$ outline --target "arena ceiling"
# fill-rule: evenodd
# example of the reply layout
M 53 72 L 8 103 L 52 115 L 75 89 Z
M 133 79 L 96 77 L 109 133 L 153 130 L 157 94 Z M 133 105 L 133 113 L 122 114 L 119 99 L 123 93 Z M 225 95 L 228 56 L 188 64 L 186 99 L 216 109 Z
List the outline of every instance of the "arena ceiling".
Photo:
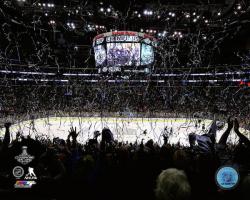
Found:
M 13 59 L 18 64 L 22 64 L 32 66 L 47 66 L 65 68 L 69 67 L 88 68 L 93 68 L 94 62 L 92 54 L 91 44 L 94 37 L 100 33 L 118 30 L 126 30 L 144 32 L 152 35 L 158 38 L 161 44 L 165 44 L 169 47 L 168 51 L 172 51 L 178 58 L 178 63 L 172 60 L 161 67 L 178 67 L 190 65 L 195 65 L 189 60 L 193 60 L 200 56 L 199 66 L 230 64 L 240 64 L 247 51 L 249 46 L 249 2 L 240 0 L 201 1 L 203 0 L 177 1 L 138 1 L 134 0 L 126 1 L 104 1 L 50 0 L 5 0 L 1 2 L 1 15 L 2 21 L 1 41 L 2 59 L 6 58 L 11 65 Z M 198 54 L 189 59 L 190 54 L 195 49 L 187 48 L 196 43 Z M 11 39 L 17 41 L 17 48 L 12 48 L 8 46 Z M 181 38 L 173 37 L 175 32 L 181 33 Z M 167 51 L 162 57 L 171 57 Z M 208 58 L 212 51 L 214 53 L 212 57 Z M 43 60 L 41 56 L 49 57 Z

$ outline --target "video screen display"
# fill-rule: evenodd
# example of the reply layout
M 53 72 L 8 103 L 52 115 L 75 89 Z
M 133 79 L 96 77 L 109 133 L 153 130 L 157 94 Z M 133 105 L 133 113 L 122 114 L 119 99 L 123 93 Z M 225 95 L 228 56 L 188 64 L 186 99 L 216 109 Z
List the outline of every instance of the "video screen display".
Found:
M 140 43 L 107 43 L 107 65 L 110 66 L 139 66 L 140 64 Z
M 106 58 L 106 51 L 104 47 L 104 45 L 99 45 L 95 47 L 94 46 L 94 50 L 95 56 L 96 66 L 99 66 L 105 64 Z
M 154 54 L 153 47 L 149 45 L 145 44 L 142 43 L 141 56 L 141 65 L 147 65 L 153 63 L 154 59 Z

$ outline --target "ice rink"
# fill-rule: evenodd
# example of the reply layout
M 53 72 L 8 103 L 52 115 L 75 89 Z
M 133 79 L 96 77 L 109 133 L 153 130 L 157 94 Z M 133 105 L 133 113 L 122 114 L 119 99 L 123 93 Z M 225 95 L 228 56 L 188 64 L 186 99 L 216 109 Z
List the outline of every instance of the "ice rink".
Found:
M 11 137 L 15 139 L 15 135 L 18 131 L 25 135 L 29 135 L 34 138 L 36 135 L 41 136 L 48 136 L 49 138 L 58 137 L 63 139 L 67 139 L 68 131 L 72 126 L 77 128 L 77 131 L 79 131 L 78 142 L 85 143 L 88 139 L 93 137 L 93 132 L 97 130 L 101 131 L 103 127 L 109 128 L 113 132 L 114 136 L 118 141 L 129 142 L 141 141 L 143 138 L 145 142 L 152 139 L 161 145 L 163 143 L 163 139 L 162 135 L 165 128 L 170 135 L 169 140 L 171 144 L 178 142 L 183 145 L 188 145 L 188 134 L 194 132 L 198 134 L 204 134 L 209 128 L 212 122 L 211 120 L 186 119 L 182 118 L 115 118 L 107 117 L 109 118 L 91 117 L 50 117 L 48 118 L 42 118 L 34 120 L 24 121 L 11 126 Z M 238 141 L 236 134 L 232 131 L 230 135 L 229 141 L 233 143 Z M 217 131 L 217 142 L 227 127 L 227 124 L 221 130 Z M 249 131 L 242 129 L 240 130 L 249 137 Z M 0 129 L 0 136 L 3 137 L 4 129 Z

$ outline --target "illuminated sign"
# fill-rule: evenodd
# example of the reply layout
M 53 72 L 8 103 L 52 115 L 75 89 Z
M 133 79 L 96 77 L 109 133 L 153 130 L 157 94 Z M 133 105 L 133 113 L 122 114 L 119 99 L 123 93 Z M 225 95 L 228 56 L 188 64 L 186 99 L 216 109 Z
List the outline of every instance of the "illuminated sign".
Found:
M 130 31 L 112 31 L 114 32 L 109 32 L 98 35 L 93 39 L 93 47 L 95 56 L 95 60 L 96 66 L 100 67 L 99 72 L 103 72 L 107 71 L 110 72 L 114 72 L 121 71 L 121 67 L 128 66 L 134 67 L 135 66 L 145 66 L 152 65 L 155 59 L 154 52 L 154 47 L 157 47 L 157 40 L 151 36 L 143 33 Z
M 104 40 L 104 38 L 100 38 L 96 40 L 96 43 L 97 45 L 102 43 Z
M 137 42 L 139 41 L 139 37 L 137 36 L 120 35 L 119 35 L 118 36 L 114 36 L 106 37 L 106 41 L 109 42 Z

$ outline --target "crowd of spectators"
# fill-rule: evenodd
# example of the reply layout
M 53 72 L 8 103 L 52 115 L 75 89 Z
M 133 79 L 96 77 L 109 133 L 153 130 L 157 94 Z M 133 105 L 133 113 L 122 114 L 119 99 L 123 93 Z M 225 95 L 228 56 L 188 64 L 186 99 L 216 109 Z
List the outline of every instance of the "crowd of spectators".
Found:
M 215 122 L 204 136 L 193 133 L 189 134 L 190 147 L 185 147 L 178 144 L 172 145 L 168 144 L 168 135 L 164 135 L 164 144 L 160 146 L 152 140 L 132 143 L 115 141 L 112 132 L 105 127 L 101 132 L 95 131 L 93 137 L 84 145 L 77 142 L 78 134 L 76 128 L 70 128 L 67 141 L 56 137 L 52 141 L 47 139 L 24 137 L 18 132 L 16 138 L 11 141 L 10 134 L 10 123 L 5 124 L 6 132 L 3 140 L 0 144 L 0 199 L 13 199 L 17 198 L 32 199 L 59 199 L 67 196 L 84 199 L 150 199 L 165 200 L 228 199 L 249 199 L 250 179 L 250 140 L 239 131 L 239 120 L 229 118 L 227 128 L 217 144 L 215 139 L 217 127 Z M 35 157 L 28 166 L 33 168 L 37 177 L 36 184 L 30 189 L 14 189 L 16 179 L 13 175 L 13 167 L 23 165 L 18 163 L 14 156 L 21 155 L 23 146 L 27 146 L 27 153 Z M 240 183 L 233 190 L 223 190 L 216 184 L 215 177 L 216 171 L 223 165 L 233 166 L 240 174 Z M 235 145 L 228 144 L 227 139 L 232 130 L 239 136 L 239 143 Z
M 94 85 L 82 84 L 77 83 L 72 86 L 54 85 L 36 85 L 29 84 L 23 87 L 18 86 L 8 87 L 3 87 L 0 93 L 0 117 L 4 118 L 9 115 L 15 116 L 16 115 L 38 113 L 41 115 L 47 115 L 58 114 L 62 112 L 69 114 L 78 112 L 81 117 L 87 112 L 92 113 L 140 113 L 150 113 L 150 116 L 154 115 L 157 117 L 158 113 L 172 113 L 174 116 L 184 112 L 186 116 L 196 112 L 214 113 L 218 115 L 228 116 L 232 115 L 241 116 L 247 119 L 249 115 L 250 106 L 250 99 L 248 87 L 229 87 L 228 85 L 221 87 L 213 87 L 201 85 L 196 87 L 190 86 L 177 85 L 169 87 L 160 87 L 146 83 L 143 85 L 122 84 L 118 83 L 113 85 L 104 82 Z

